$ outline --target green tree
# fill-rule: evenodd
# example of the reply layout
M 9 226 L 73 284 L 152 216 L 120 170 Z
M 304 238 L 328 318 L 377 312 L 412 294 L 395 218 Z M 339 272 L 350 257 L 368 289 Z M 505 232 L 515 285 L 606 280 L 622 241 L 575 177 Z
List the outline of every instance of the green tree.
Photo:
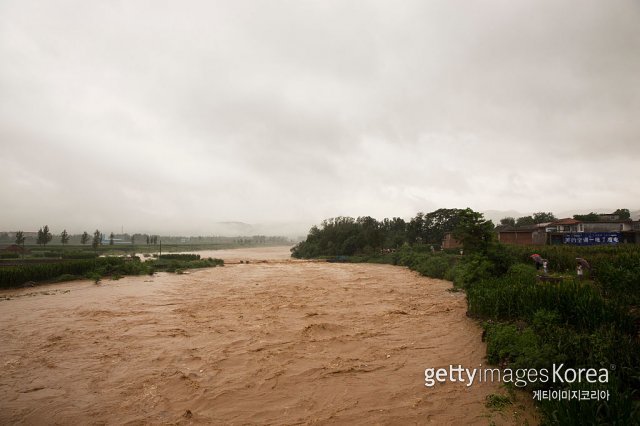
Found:
M 51 241 L 52 237 L 52 235 L 47 224 L 44 227 L 39 229 L 37 239 L 37 244 L 39 244 L 45 246 Z
M 95 251 L 100 244 L 101 244 L 102 236 L 102 235 L 99 230 L 96 230 L 94 233 L 92 242 L 92 246 Z
M 533 219 L 535 224 L 546 223 L 555 221 L 556 219 L 552 212 L 537 212 L 533 214 Z
M 374 251 L 382 248 L 384 240 L 384 235 L 377 220 L 369 216 L 356 218 L 356 224 L 360 230 L 362 247 L 361 249 L 367 248 L 367 251 Z
M 407 234 L 408 242 L 412 244 L 417 242 L 424 243 L 440 244 L 441 243 L 445 233 L 450 232 L 456 227 L 460 220 L 460 215 L 465 211 L 460 209 L 452 209 L 442 208 L 426 214 L 419 212 L 409 223 L 407 227 Z
M 518 218 L 516 221 L 516 227 L 528 226 L 535 225 L 536 223 L 533 217 L 531 216 L 525 216 Z
M 623 209 L 618 209 L 612 214 L 618 215 L 621 221 L 622 220 L 629 220 L 631 216 L 630 213 L 629 209 L 625 209 L 627 208 Z
M 16 233 L 15 240 L 15 244 L 24 246 L 24 244 L 26 240 L 26 238 L 23 231 L 17 231 Z
M 424 213 L 419 211 L 414 218 L 412 218 L 407 226 L 407 238 L 409 243 L 411 244 L 424 242 L 424 236 L 425 232 L 424 230 L 425 226 Z
M 599 214 L 598 214 L 594 212 L 590 212 L 589 214 L 583 215 L 577 214 L 572 217 L 576 220 L 577 220 L 585 222 L 597 222 L 599 219 Z
M 465 214 L 466 210 L 458 209 L 457 208 L 451 209 L 441 208 L 429 213 L 424 216 L 424 232 L 423 241 L 426 243 L 431 243 L 440 244 L 444 237 L 445 233 L 452 232 L 460 222 L 462 216 Z
M 60 240 L 63 245 L 66 245 L 69 241 L 70 238 L 69 235 L 66 230 L 63 230 L 60 236 Z
M 131 245 L 134 245 L 135 243 L 135 235 L 132 235 L 131 238 Z
M 49 228 L 46 224 L 43 229 L 44 240 L 44 244 L 45 246 L 52 240 L 53 236 L 51 232 L 50 233 Z
M 110 233 L 109 241 L 109 245 L 114 245 L 114 237 L 115 237 L 113 232 Z
M 407 239 L 407 227 L 406 223 L 403 219 L 396 217 L 390 219 L 386 218 L 379 224 L 385 238 L 384 243 L 384 248 L 399 248 Z
M 80 241 L 82 245 L 85 245 L 89 240 L 89 235 L 85 230 L 82 235 Z
M 493 238 L 493 232 L 494 226 L 491 220 L 485 220 L 482 213 L 476 212 L 469 208 L 462 211 L 459 217 L 459 222 L 453 232 L 453 236 L 462 243 L 463 247 L 466 252 L 475 252 L 486 253 L 489 246 Z
M 511 217 L 505 217 L 500 220 L 500 225 L 515 227 L 516 223 L 516 222 L 515 218 Z

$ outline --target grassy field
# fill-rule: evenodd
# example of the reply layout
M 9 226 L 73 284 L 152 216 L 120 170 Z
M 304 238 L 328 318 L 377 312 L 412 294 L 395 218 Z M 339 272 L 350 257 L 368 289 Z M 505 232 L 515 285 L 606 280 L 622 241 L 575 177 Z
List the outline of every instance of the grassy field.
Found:
M 179 244 L 177 243 L 165 244 L 130 244 L 99 245 L 96 249 L 92 248 L 91 244 L 69 244 L 65 245 L 50 243 L 45 246 L 32 244 L 23 246 L 28 252 L 24 257 L 28 258 L 33 257 L 59 257 L 65 254 L 90 253 L 97 253 L 100 255 L 122 255 L 134 253 L 159 253 L 162 249 L 162 253 L 181 252 L 189 252 L 207 250 L 215 250 L 263 246 L 269 246 L 269 244 L 239 243 L 195 243 Z M 8 253 L 0 253 L 0 260 Z
M 96 249 L 86 245 L 71 245 L 25 246 L 28 252 L 24 254 L 3 253 L 0 259 L 0 288 L 8 288 L 45 282 L 57 282 L 88 278 L 97 282 L 106 277 L 113 279 L 128 275 L 152 274 L 157 271 L 163 271 L 180 273 L 186 269 L 221 266 L 225 263 L 221 260 L 212 258 L 202 259 L 196 254 L 174 254 L 178 252 L 190 252 L 200 250 L 211 250 L 235 248 L 235 244 L 206 244 L 194 245 L 174 244 L 162 247 L 162 253 L 160 256 L 160 246 L 149 246 L 145 244 L 132 246 L 100 246 Z M 136 254 L 142 254 L 149 259 L 143 263 Z

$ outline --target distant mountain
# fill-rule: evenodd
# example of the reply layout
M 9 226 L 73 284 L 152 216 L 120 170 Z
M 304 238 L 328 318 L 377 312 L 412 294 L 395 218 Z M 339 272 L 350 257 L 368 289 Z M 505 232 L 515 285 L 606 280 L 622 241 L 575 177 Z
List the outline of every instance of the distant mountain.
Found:
M 228 221 L 226 222 L 216 222 L 212 224 L 210 228 L 210 232 L 216 235 L 223 236 L 245 236 L 256 235 L 253 231 L 253 226 L 249 224 L 241 222 Z
M 267 235 L 265 236 L 283 236 L 295 239 L 306 236 L 313 223 L 301 222 L 286 223 L 276 222 L 250 224 L 242 222 L 229 221 L 217 222 L 211 224 L 208 232 L 214 235 L 231 237 L 240 236 Z

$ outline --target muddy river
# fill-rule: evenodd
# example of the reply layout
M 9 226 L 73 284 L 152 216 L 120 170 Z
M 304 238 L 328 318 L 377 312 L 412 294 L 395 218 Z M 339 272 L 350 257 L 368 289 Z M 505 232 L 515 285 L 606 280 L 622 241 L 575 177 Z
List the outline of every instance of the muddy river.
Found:
M 498 383 L 465 384 L 449 382 L 426 388 L 423 370 L 459 364 L 471 368 L 484 364 L 485 349 L 478 324 L 466 316 L 465 293 L 450 292 L 450 282 L 425 278 L 407 269 L 388 265 L 354 264 L 290 261 L 287 247 L 208 252 L 203 255 L 225 258 L 230 265 L 177 275 L 162 272 L 153 277 L 127 277 L 117 281 L 104 280 L 100 285 L 82 281 L 0 292 L 0 423 L 49 424 L 311 424 L 519 424 L 527 420 L 534 423 L 527 399 L 497 413 L 485 407 L 485 397 L 491 393 L 507 393 Z

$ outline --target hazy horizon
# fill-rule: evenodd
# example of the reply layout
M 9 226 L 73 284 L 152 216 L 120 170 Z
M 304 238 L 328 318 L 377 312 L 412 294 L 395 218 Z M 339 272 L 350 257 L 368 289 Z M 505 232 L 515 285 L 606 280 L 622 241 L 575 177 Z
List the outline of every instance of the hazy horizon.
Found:
M 127 229 L 123 226 L 116 228 L 99 229 L 105 235 L 113 232 L 117 235 L 126 234 L 143 234 L 182 237 L 214 236 L 221 237 L 248 237 L 257 235 L 276 236 L 281 236 L 296 240 L 306 237 L 308 232 L 312 226 L 319 226 L 321 221 L 305 223 L 306 222 L 260 223 L 228 222 L 217 222 L 208 224 L 208 232 L 201 232 L 195 231 L 190 233 L 168 232 L 159 232 L 147 229 Z M 493 221 L 494 225 L 498 225 L 501 218 L 508 217 L 518 218 L 531 215 L 536 212 L 521 212 L 513 210 L 487 210 L 482 212 L 485 219 Z M 571 217 L 575 214 L 586 214 L 591 212 L 610 213 L 617 209 L 611 208 L 588 209 L 552 212 L 558 219 Z M 96 229 L 92 228 L 77 229 L 64 226 L 50 227 L 50 231 L 57 236 L 64 229 L 73 235 L 79 235 L 85 231 L 91 233 Z M 45 225 L 39 225 L 31 228 L 19 227 L 12 229 L 0 229 L 0 232 L 15 232 L 19 230 L 26 232 L 35 232 Z M 632 220 L 640 220 L 640 209 L 630 209 Z M 408 222 L 413 216 L 401 217 Z M 378 220 L 382 220 L 386 217 L 373 217 Z M 345 214 L 344 216 L 354 216 Z
M 194 1 L 183 3 L 44 1 L 0 2 L 0 186 L 1 230 L 35 230 L 47 223 L 54 231 L 118 231 L 179 235 L 212 235 L 221 222 L 242 222 L 271 235 L 295 235 L 326 218 L 338 216 L 408 217 L 443 207 L 470 207 L 475 210 L 581 212 L 600 207 L 638 209 L 640 173 L 640 84 L 640 3 L 633 1 L 411 1 L 402 3 L 339 1 Z

